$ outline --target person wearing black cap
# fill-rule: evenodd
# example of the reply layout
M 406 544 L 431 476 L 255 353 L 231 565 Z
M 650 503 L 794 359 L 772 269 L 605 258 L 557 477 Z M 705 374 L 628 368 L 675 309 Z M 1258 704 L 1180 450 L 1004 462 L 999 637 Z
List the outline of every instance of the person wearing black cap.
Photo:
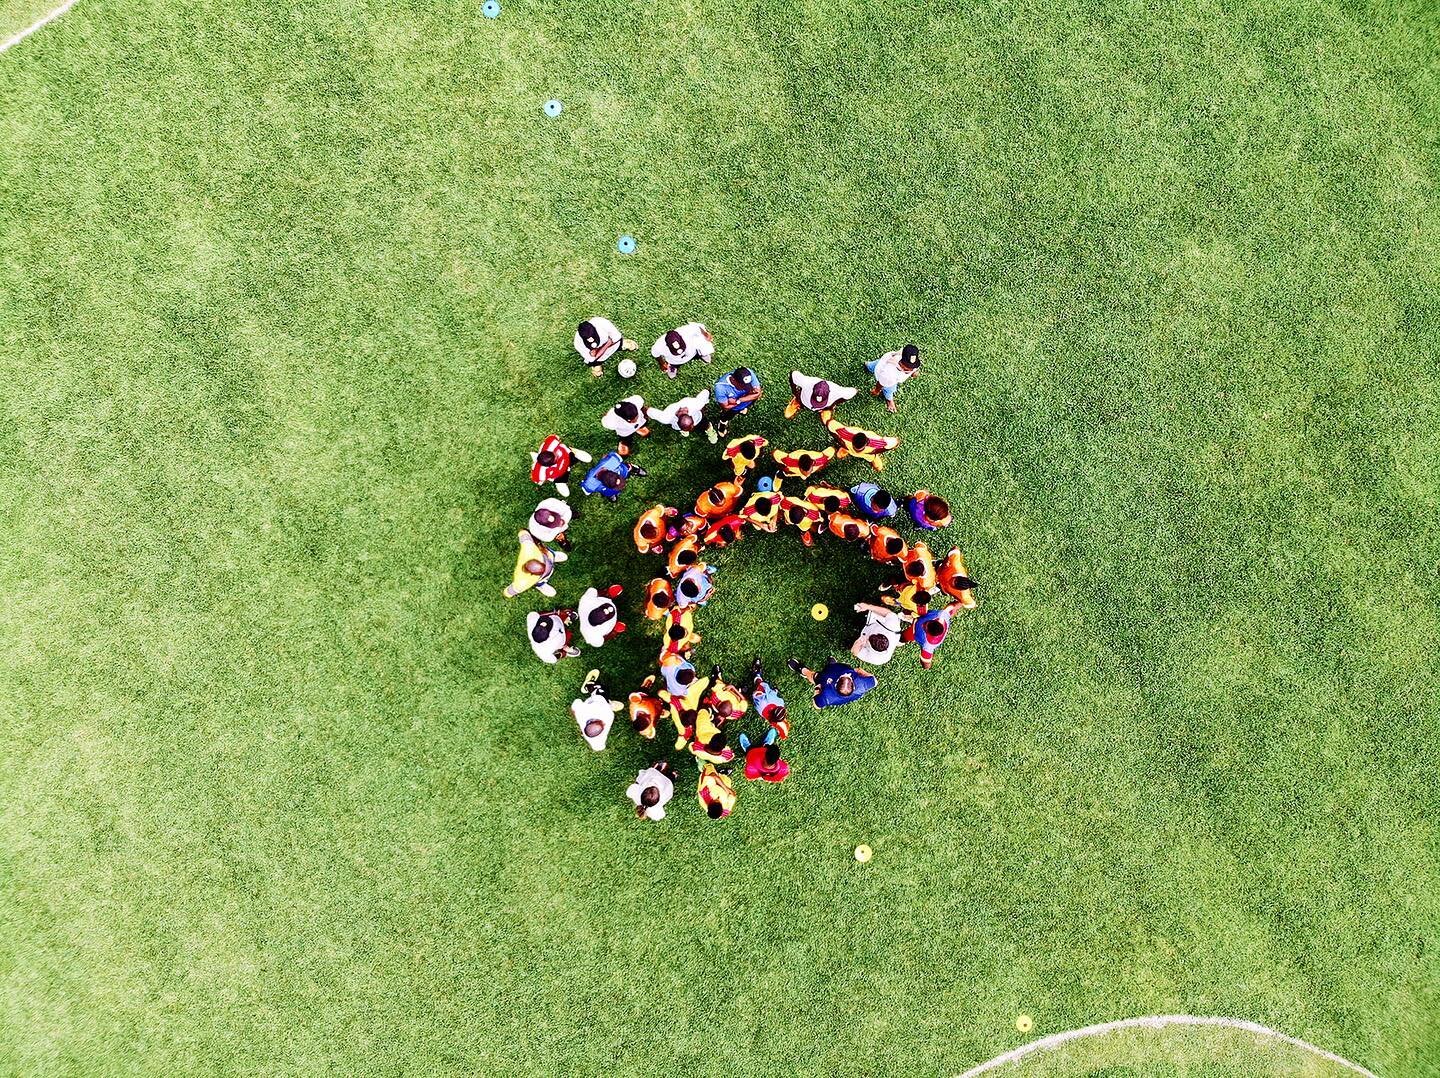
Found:
M 624 338 L 617 326 L 610 320 L 601 316 L 595 316 L 579 323 L 572 345 L 595 377 L 602 376 L 604 362 L 623 349 L 629 351 L 637 349 L 639 345 L 635 341 Z
M 921 359 L 918 347 L 913 344 L 905 344 L 902 349 L 886 353 L 875 361 L 867 362 L 866 367 L 875 378 L 875 384 L 871 390 L 872 395 L 884 396 L 888 412 L 898 411 L 895 396 L 900 386 L 920 371 Z

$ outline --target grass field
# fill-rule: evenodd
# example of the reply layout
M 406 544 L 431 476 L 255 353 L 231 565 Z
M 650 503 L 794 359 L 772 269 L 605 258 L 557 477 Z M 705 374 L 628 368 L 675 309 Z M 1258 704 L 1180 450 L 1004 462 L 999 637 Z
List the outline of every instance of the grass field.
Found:
M 1034 1015 L 1033 1037 L 1115 1017 L 1175 1011 L 1252 1018 L 1393 1076 L 1440 1074 L 1440 201 L 1440 18 L 1432 4 L 991 2 L 509 0 L 493 22 L 471 5 L 85 0 L 0 60 L 0 1070 L 13 1073 L 953 1074 L 1023 1042 L 1015 1015 Z M 864 702 L 820 716 L 785 677 L 795 719 L 787 784 L 742 792 L 729 821 L 702 819 L 688 779 L 663 825 L 637 824 L 622 791 L 650 750 L 618 727 L 603 756 L 585 751 L 565 710 L 589 662 L 541 668 L 522 637 L 529 600 L 500 599 L 534 494 L 524 456 L 551 429 L 594 452 L 619 383 L 586 377 L 568 344 L 576 320 L 600 312 L 642 341 L 693 317 L 715 330 L 722 360 L 755 364 L 770 390 L 752 426 L 795 445 L 819 429 L 779 419 L 790 367 L 862 380 L 861 361 L 913 338 L 930 358 L 893 418 L 867 399 L 853 416 L 906 439 L 885 479 L 945 492 L 982 600 L 925 674 L 903 653 Z M 822 658 L 854 635 L 844 609 L 877 575 L 841 552 L 760 537 L 723 554 L 700 660 Z M 1076 1048 L 1070 1073 L 1266 1073 L 1265 1055 L 1235 1057 L 1204 1039 Z M 638 590 L 652 567 L 626 550 L 630 513 L 585 503 L 560 598 L 615 578 Z M 694 489 L 717 469 L 708 446 L 656 434 L 637 454 L 652 472 L 623 506 Z M 632 630 L 599 656 L 619 687 L 642 672 L 655 640 L 632 607 Z M 717 371 L 687 369 L 672 387 L 647 363 L 641 392 L 693 391 Z M 818 626 L 804 612 L 819 598 L 838 612 Z

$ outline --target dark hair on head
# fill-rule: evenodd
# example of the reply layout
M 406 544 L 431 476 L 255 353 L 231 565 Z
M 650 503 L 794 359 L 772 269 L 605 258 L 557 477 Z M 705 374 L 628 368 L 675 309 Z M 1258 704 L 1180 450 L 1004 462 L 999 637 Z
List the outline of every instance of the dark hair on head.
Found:
M 622 486 L 624 481 L 620 474 L 613 470 L 605 469 L 597 473 L 596 478 L 606 487 L 616 488 Z
M 868 435 L 862 431 L 856 431 L 851 438 L 851 442 L 854 448 L 859 449 L 863 449 L 868 445 L 869 441 Z
M 598 605 L 590 611 L 587 620 L 590 625 L 600 625 L 613 618 L 617 612 L 612 604 L 605 602 Z
M 887 553 L 896 554 L 903 548 L 904 542 L 902 538 L 897 535 L 886 537 L 885 546 Z
M 549 638 L 552 626 L 549 617 L 540 617 L 531 629 L 531 639 L 537 642 L 543 642 Z
M 882 490 L 878 490 L 872 498 L 872 504 L 875 509 L 880 512 L 885 512 L 894 505 L 894 498 L 889 492 Z
M 800 453 L 796 459 L 798 468 L 802 470 L 808 470 L 812 465 L 814 458 L 808 453 Z
M 596 736 L 604 730 L 604 723 L 599 719 L 591 719 L 586 722 L 584 730 L 585 734 L 591 737 Z
M 534 515 L 537 522 L 545 527 L 552 527 L 557 524 L 562 523 L 564 519 L 562 515 L 547 508 L 537 508 Z
M 889 643 L 889 638 L 882 634 L 873 634 L 868 637 L 868 642 L 872 650 L 879 652 L 886 650 Z
M 638 418 L 639 410 L 631 400 L 627 399 L 618 403 L 615 408 L 616 413 L 628 422 Z
M 556 454 L 551 449 L 542 449 L 537 454 L 536 458 L 538 463 L 544 466 L 548 466 L 554 463 L 556 459 Z
M 677 426 L 683 431 L 689 431 L 694 427 L 695 423 L 694 417 L 687 411 L 682 411 L 677 415 L 676 420 Z
M 675 678 L 676 682 L 682 685 L 687 685 L 693 682 L 695 678 L 695 671 L 689 667 L 683 667 L 676 671 Z
M 912 368 L 920 366 L 921 361 L 918 347 L 913 344 L 907 344 L 903 346 L 901 353 L 901 365 L 907 368 Z
M 698 584 L 692 579 L 681 580 L 678 589 L 679 593 L 687 598 L 697 596 L 700 590 Z
M 578 330 L 583 342 L 592 347 L 599 343 L 599 335 L 597 330 L 592 321 L 586 320 L 579 323 Z
M 698 553 L 694 548 L 687 547 L 677 552 L 676 557 L 676 561 L 682 565 L 690 565 L 698 560 Z
M 722 805 L 717 801 L 712 801 L 707 804 L 706 811 L 709 818 L 714 819 L 720 818 L 723 814 L 724 810 Z
M 752 439 L 741 444 L 738 448 L 737 452 L 739 456 L 751 460 L 755 459 L 758 453 L 758 444 Z
M 640 528 L 640 534 L 646 538 L 653 538 L 657 536 L 659 531 L 659 526 L 654 520 L 648 519 L 641 523 Z
M 686 634 L 685 628 L 679 624 L 673 624 L 670 628 L 667 635 L 673 641 L 679 641 L 685 638 Z
M 524 563 L 523 567 L 527 573 L 534 575 L 539 575 L 544 572 L 545 567 L 542 561 L 534 559 L 529 559 Z
M 941 496 L 932 494 L 925 499 L 923 508 L 927 518 L 937 520 L 942 518 L 950 513 L 948 503 Z
M 836 687 L 842 695 L 850 695 L 854 689 L 854 680 L 851 674 L 846 673 L 837 678 Z
M 944 634 L 944 626 L 936 620 L 931 620 L 926 622 L 923 630 L 929 640 L 938 640 L 942 638 Z
M 778 745 L 773 743 L 766 746 L 763 754 L 766 765 L 772 767 L 780 760 L 780 750 Z
M 851 540 L 857 539 L 860 535 L 860 531 L 857 525 L 852 522 L 847 522 L 842 525 L 842 534 L 844 538 Z
M 673 595 L 667 587 L 666 589 L 658 590 L 649 597 L 654 606 L 662 608 L 667 607 L 673 602 Z
M 667 349 L 672 355 L 677 356 L 683 354 L 686 349 L 686 345 L 683 335 L 676 330 L 671 330 L 666 332 L 664 339 L 665 345 Z
M 646 807 L 654 807 L 660 800 L 660 792 L 657 787 L 651 786 L 641 791 L 640 798 L 641 804 Z

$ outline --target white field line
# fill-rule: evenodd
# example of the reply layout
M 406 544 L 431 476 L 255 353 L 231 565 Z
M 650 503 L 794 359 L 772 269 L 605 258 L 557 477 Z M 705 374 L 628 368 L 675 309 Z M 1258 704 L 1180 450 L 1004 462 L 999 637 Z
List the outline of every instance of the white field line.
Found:
M 1271 1038 L 1312 1053 L 1332 1063 L 1339 1065 L 1367 1078 L 1378 1078 L 1375 1074 L 1364 1067 L 1302 1040 L 1251 1021 L 1224 1017 L 1177 1015 L 1155 1015 L 1112 1021 L 1054 1034 L 1021 1046 L 985 1062 L 963 1073 L 959 1078 L 976 1078 L 1037 1052 L 1045 1051 L 1074 1040 L 1104 1035 L 1121 1029 L 1141 1027 L 1157 1030 L 1172 1026 L 1216 1026 L 1236 1029 Z
M 76 0 L 67 0 L 47 13 L 34 23 L 6 39 L 0 43 L 0 53 L 4 52 L 63 15 L 71 8 Z

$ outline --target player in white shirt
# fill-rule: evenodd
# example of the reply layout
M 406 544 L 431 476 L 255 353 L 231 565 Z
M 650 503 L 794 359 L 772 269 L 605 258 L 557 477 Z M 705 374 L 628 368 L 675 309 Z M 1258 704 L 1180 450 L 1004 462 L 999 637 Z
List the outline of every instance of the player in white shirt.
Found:
M 712 444 L 719 439 L 712 422 L 705 414 L 705 408 L 709 401 L 710 391 L 706 389 L 690 397 L 682 398 L 664 409 L 646 408 L 649 418 L 677 431 L 686 438 L 693 432 L 703 432 Z
M 874 361 L 866 363 L 867 370 L 874 375 L 876 384 L 871 389 L 872 395 L 883 395 L 889 413 L 897 411 L 895 396 L 900 386 L 918 373 L 922 364 L 918 347 L 913 344 L 905 344 L 902 349 L 889 352 Z
M 668 331 L 655 342 L 651 350 L 652 357 L 656 359 L 661 369 L 669 378 L 674 379 L 677 375 L 679 367 L 697 358 L 708 364 L 713 358 L 715 351 L 712 334 L 704 324 L 692 322 Z
M 904 618 L 896 611 L 886 607 L 868 603 L 856 603 L 853 609 L 867 614 L 867 620 L 851 649 L 851 653 L 860 661 L 876 665 L 884 665 L 892 658 L 896 648 L 900 645 Z
M 580 323 L 573 339 L 573 346 L 593 375 L 597 377 L 603 375 L 603 364 L 621 350 L 636 350 L 639 346 L 635 341 L 624 338 L 622 333 L 612 321 L 601 316 L 595 316 Z
M 599 681 L 598 670 L 591 670 L 587 676 L 581 690 L 583 695 L 571 703 L 570 710 L 584 739 L 593 751 L 602 751 L 605 747 L 615 715 L 625 706 L 619 702 L 608 699 Z
M 527 615 L 527 633 L 532 649 L 540 660 L 547 664 L 554 664 L 562 658 L 570 658 L 580 655 L 580 649 L 572 644 L 568 625 L 574 618 L 574 611 L 556 610 L 555 611 L 531 612 Z
M 665 818 L 665 806 L 673 796 L 675 772 L 671 764 L 662 762 L 638 772 L 635 781 L 626 789 L 626 795 L 636 807 L 637 817 L 654 821 Z
M 601 419 L 601 425 L 616 434 L 619 440 L 619 453 L 627 456 L 636 437 L 648 436 L 649 430 L 646 424 L 646 412 L 644 398 L 637 394 L 623 399 L 615 404 Z
M 823 419 L 828 417 L 836 405 L 852 398 L 857 392 L 856 388 L 847 387 L 805 374 L 797 370 L 790 374 L 792 397 L 784 412 L 785 418 L 793 418 L 802 407 L 819 413 Z
M 545 498 L 538 504 L 529 521 L 527 529 L 534 538 L 545 544 L 553 543 L 562 550 L 570 550 L 570 544 L 565 534 L 572 519 L 572 511 L 568 503 L 558 498 Z
M 601 591 L 593 587 L 588 588 L 579 601 L 577 610 L 580 633 L 586 644 L 594 648 L 599 648 L 608 640 L 625 631 L 626 627 L 620 620 L 614 600 L 622 593 L 622 585 L 614 584 Z

